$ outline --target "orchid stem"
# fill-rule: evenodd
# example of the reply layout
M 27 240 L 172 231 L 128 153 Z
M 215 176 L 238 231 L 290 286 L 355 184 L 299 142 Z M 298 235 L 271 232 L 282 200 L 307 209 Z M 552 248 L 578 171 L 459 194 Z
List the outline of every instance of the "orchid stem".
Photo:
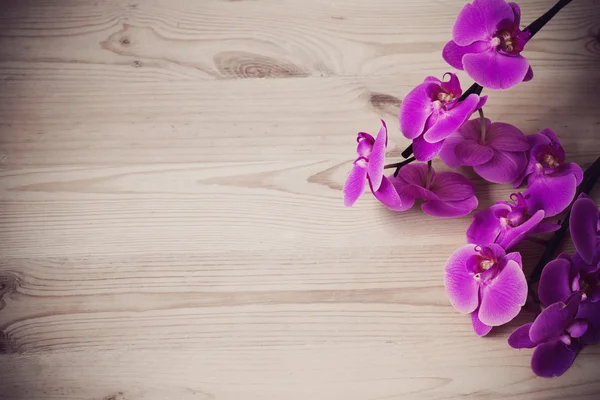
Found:
M 480 117 L 481 127 L 481 143 L 485 144 L 486 134 L 486 122 L 482 107 L 478 111 Z
M 531 275 L 528 283 L 530 288 L 530 293 L 534 294 L 530 286 L 539 281 L 543 269 L 552 258 L 563 240 L 569 228 L 569 220 L 571 209 L 569 211 L 565 218 L 560 225 L 560 227 L 546 243 L 546 247 L 542 255 L 534 269 Z M 582 182 L 579 186 L 575 195 L 574 199 L 577 199 L 581 193 L 589 194 L 598 179 L 600 175 L 600 156 L 591 166 L 587 168 L 584 174 Z
M 401 162 L 396 163 L 392 164 L 388 164 L 384 166 L 384 169 L 392 168 L 396 168 L 396 169 L 393 175 L 396 178 L 401 168 L 406 165 L 416 160 L 414 156 L 410 158 Z
M 542 28 L 563 8 L 573 0 L 559 0 L 554 6 L 540 17 L 534 21 L 528 26 L 524 29 L 531 34 L 530 39 Z

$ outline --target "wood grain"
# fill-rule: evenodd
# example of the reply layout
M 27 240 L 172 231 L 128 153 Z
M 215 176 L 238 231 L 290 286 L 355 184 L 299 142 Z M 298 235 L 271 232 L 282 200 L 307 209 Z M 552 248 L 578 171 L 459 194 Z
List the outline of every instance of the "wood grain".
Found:
M 463 1 L 220 0 L 4 0 L 0 10 L 0 398 L 36 400 L 260 399 L 431 400 L 454 399 L 598 399 L 600 349 L 586 348 L 565 376 L 552 380 L 537 379 L 529 369 L 530 352 L 510 349 L 505 341 L 512 329 L 532 318 L 527 311 L 483 340 L 473 336 L 469 319 L 452 311 L 444 294 L 442 268 L 449 254 L 462 243 L 470 219 L 435 220 L 415 209 L 401 214 L 389 213 L 367 195 L 352 209 L 342 207 L 341 188 L 354 155 L 354 132 L 376 130 L 382 117 L 390 127 L 389 158 L 398 157 L 407 144 L 395 122 L 402 97 L 424 77 L 449 71 L 439 56 Z M 570 5 L 526 47 L 536 78 L 505 93 L 490 93 L 486 115 L 517 125 L 528 134 L 549 126 L 559 134 L 570 159 L 586 166 L 600 153 L 600 119 L 597 108 L 600 85 L 600 1 L 578 0 Z M 476 182 L 481 208 L 508 195 L 511 187 L 486 184 L 465 170 Z M 549 7 L 546 0 L 521 1 L 525 24 Z M 522 248 L 530 268 L 541 250 L 534 246 Z

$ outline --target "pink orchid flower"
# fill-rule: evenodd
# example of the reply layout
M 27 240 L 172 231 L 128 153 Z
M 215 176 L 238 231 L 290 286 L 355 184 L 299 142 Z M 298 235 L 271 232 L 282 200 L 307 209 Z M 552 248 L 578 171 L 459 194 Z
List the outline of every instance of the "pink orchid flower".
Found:
M 413 140 L 413 152 L 416 159 L 420 161 L 428 161 L 434 158 L 440 150 L 444 139 L 458 129 L 475 111 L 483 106 L 488 96 L 480 96 L 476 94 L 470 94 L 463 101 L 459 102 L 462 91 L 458 77 L 452 73 L 445 73 L 451 78 L 446 83 L 434 77 L 427 77 L 424 82 L 409 92 L 401 103 L 399 116 L 400 128 L 405 137 Z
M 453 307 L 461 313 L 471 314 L 473 328 L 478 336 L 483 336 L 489 333 L 493 326 L 499 326 L 507 323 L 517 316 L 527 297 L 527 282 L 522 269 L 522 263 L 520 254 L 516 252 L 506 254 L 501 246 L 494 244 L 484 247 L 468 244 L 456 250 L 450 257 L 445 268 L 445 284 L 446 292 Z
M 358 143 L 357 149 L 358 157 L 354 162 L 343 189 L 344 201 L 345 206 L 351 207 L 364 192 L 367 181 L 371 190 L 375 197 L 382 203 L 392 210 L 400 211 L 406 209 L 402 207 L 402 199 L 394 187 L 387 178 L 383 175 L 385 159 L 385 152 L 387 145 L 387 126 L 382 119 L 382 126 L 375 140 L 371 134 L 362 132 L 358 133 L 357 141 Z
M 520 21 L 520 9 L 518 5 L 501 0 L 474 0 L 472 4 L 467 4 L 458 15 L 453 30 L 453 38 L 444 48 L 442 53 L 444 60 L 454 68 L 466 71 L 468 75 L 480 85 L 493 90 L 506 90 L 521 82 L 530 80 L 533 76 L 533 72 L 526 58 L 520 55 L 531 35 L 519 29 Z
M 474 119 L 467 122 L 445 140 L 439 155 L 442 160 L 451 168 L 456 168 L 462 166 L 472 166 L 475 172 L 487 181 L 495 183 L 512 183 L 522 175 L 528 162 L 527 153 L 530 147 L 526 137 L 519 129 L 511 125 L 499 122 L 491 123 L 489 119 L 485 118 L 485 126 L 482 126 L 481 119 Z
M 475 190 L 474 185 L 463 175 L 453 172 L 443 172 L 437 173 L 425 163 L 412 163 L 401 168 L 397 177 L 390 179 L 400 196 L 402 196 L 403 206 L 407 209 L 413 206 L 417 198 L 424 201 L 421 207 L 424 212 L 430 215 L 438 217 L 457 217 L 467 215 L 478 206 L 478 201 L 474 194 Z
M 543 209 L 547 218 L 558 214 L 568 207 L 575 195 L 577 187 L 583 179 L 583 172 L 580 166 L 575 163 L 565 163 L 565 153 L 555 133 L 549 129 L 544 129 L 539 133 L 527 136 L 531 146 L 529 154 L 529 162 L 522 177 L 515 181 L 515 188 L 526 178 L 528 183 L 528 189 L 525 193 L 529 198 L 530 212 L 539 209 Z
M 542 233 L 556 231 L 561 226 L 543 221 L 545 215 L 543 210 L 537 210 L 530 214 L 531 207 L 528 204 L 529 198 L 520 193 L 514 193 L 510 196 L 512 201 L 500 201 L 488 208 L 480 211 L 473 215 L 473 221 L 467 230 L 466 236 L 469 243 L 485 246 L 494 243 L 499 245 L 505 249 L 509 249 L 517 244 L 526 237 L 532 234 Z

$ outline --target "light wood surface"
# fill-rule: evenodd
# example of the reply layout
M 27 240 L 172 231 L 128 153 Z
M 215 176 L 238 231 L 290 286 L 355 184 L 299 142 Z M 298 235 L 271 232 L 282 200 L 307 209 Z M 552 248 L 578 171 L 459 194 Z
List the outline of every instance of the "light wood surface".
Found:
M 463 2 L 407 0 L 2 0 L 0 9 L 0 399 L 121 400 L 272 400 L 596 399 L 600 398 L 600 347 L 586 348 L 565 376 L 551 380 L 536 378 L 529 369 L 530 350 L 511 350 L 505 341 L 512 329 L 532 317 L 527 313 L 484 339 L 474 337 L 469 319 L 452 311 L 444 292 L 442 267 L 450 252 L 463 243 L 470 217 L 440 221 L 415 210 L 400 214 L 389 213 L 370 196 L 363 197 L 352 210 L 342 206 L 341 187 L 354 157 L 356 131 L 376 132 L 381 117 L 390 125 L 389 157 L 396 158 L 408 143 L 399 133 L 396 120 L 401 98 L 425 77 L 450 71 L 439 55 Z M 586 166 L 600 154 L 598 98 L 600 91 L 600 1 L 575 0 L 526 47 L 536 75 L 533 81 L 503 93 L 489 93 L 487 116 L 517 125 L 528 134 L 549 126 L 557 131 L 571 160 Z M 475 180 L 482 207 L 510 194 L 511 188 Z M 548 0 L 521 1 L 524 24 L 539 16 L 553 3 Z M 530 267 L 541 250 L 531 246 L 524 251 Z M 465 87 L 472 83 L 461 73 Z

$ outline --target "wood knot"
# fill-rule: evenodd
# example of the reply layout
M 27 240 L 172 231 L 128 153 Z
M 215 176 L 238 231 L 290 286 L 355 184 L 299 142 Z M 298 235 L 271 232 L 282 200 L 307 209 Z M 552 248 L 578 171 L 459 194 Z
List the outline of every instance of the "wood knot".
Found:
M 122 393 L 121 391 L 111 395 L 106 396 L 101 400 L 126 400 L 126 398 L 123 392 Z
M 119 43 L 124 46 L 129 46 L 131 44 L 130 40 L 126 37 L 124 37 L 119 40 Z
M 135 61 L 133 61 L 132 66 L 135 68 L 139 68 L 143 66 L 142 62 L 137 60 Z
M 221 74 L 227 77 L 244 78 L 276 78 L 305 77 L 311 75 L 308 71 L 287 61 L 277 60 L 273 58 L 256 54 L 245 52 L 235 52 L 232 51 L 220 53 L 214 56 L 214 61 Z
M 374 92 L 370 94 L 369 100 L 371 105 L 377 110 L 382 113 L 397 116 L 399 112 L 399 108 L 401 104 L 401 100 L 396 97 L 391 95 Z

